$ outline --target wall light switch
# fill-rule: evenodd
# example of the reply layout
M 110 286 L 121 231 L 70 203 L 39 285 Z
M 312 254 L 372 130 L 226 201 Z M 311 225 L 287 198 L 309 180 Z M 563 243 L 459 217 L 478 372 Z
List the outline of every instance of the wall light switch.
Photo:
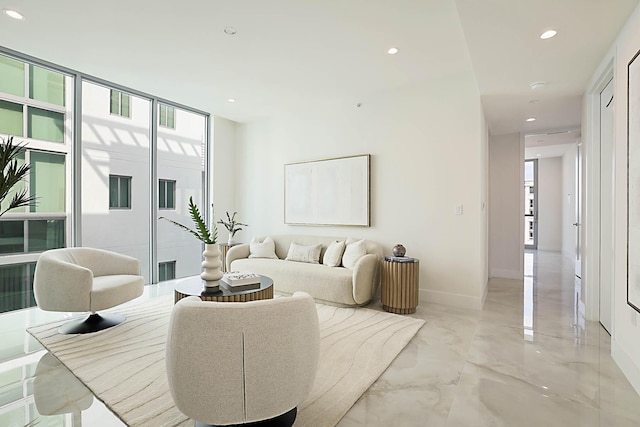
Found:
M 463 213 L 463 205 L 456 205 L 455 210 L 455 215 L 462 215 Z

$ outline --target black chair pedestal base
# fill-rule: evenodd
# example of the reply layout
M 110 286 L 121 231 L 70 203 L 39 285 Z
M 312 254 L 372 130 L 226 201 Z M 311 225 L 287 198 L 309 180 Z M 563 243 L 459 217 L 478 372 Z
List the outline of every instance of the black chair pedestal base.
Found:
M 105 314 L 101 315 L 97 313 L 91 313 L 89 316 L 82 320 L 76 320 L 68 322 L 61 326 L 58 331 L 62 334 L 83 334 L 97 332 L 117 325 L 123 322 L 126 318 L 126 316 L 119 314 Z
M 287 412 L 273 418 L 268 419 L 250 423 L 229 425 L 225 425 L 224 427 L 292 427 L 297 415 L 297 407 L 295 407 Z M 195 427 L 223 427 L 214 425 L 206 424 L 196 421 L 195 423 Z

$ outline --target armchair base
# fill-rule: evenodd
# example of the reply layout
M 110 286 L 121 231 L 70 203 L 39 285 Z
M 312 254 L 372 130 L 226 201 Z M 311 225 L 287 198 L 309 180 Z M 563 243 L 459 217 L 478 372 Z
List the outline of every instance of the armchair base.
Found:
M 117 325 L 123 322 L 126 318 L 126 316 L 119 314 L 105 314 L 101 315 L 97 313 L 93 313 L 81 320 L 75 320 L 67 322 L 58 329 L 58 332 L 62 334 L 81 334 L 97 332 Z
M 250 423 L 241 424 L 225 425 L 224 427 L 291 427 L 296 419 L 297 413 L 297 407 L 295 407 L 287 412 L 276 417 L 264 420 L 254 422 Z M 208 424 L 201 423 L 197 421 L 195 423 L 195 427 L 223 427 Z

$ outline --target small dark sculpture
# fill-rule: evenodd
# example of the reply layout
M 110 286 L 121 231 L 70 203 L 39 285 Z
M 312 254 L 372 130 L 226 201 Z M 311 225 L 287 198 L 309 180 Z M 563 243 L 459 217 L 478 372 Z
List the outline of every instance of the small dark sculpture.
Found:
M 397 245 L 393 247 L 393 255 L 397 257 L 404 257 L 406 253 L 406 248 L 401 244 L 397 244 Z

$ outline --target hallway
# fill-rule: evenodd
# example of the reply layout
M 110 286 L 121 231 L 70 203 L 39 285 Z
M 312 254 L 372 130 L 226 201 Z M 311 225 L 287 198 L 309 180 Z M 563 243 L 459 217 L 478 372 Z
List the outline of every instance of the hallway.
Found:
M 436 426 L 459 427 L 482 426 L 526 427 L 640 426 L 640 399 L 610 356 L 610 337 L 598 323 L 584 320 L 581 301 L 582 289 L 576 288 L 573 262 L 558 252 L 526 251 L 525 256 L 525 281 L 491 278 L 485 308 L 480 312 L 421 302 L 415 316 L 426 320 L 426 324 L 415 338 L 342 420 L 339 426 Z

